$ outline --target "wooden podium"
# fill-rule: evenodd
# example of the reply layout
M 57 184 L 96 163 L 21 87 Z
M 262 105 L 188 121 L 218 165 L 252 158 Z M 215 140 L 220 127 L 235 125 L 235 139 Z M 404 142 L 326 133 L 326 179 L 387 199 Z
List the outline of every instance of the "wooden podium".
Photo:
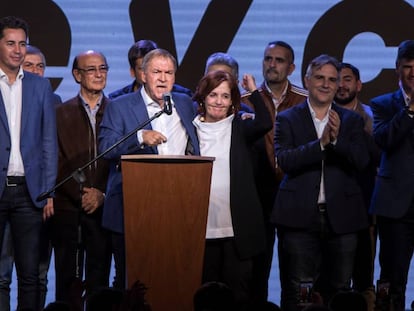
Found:
M 128 288 L 138 279 L 148 287 L 146 297 L 151 306 L 153 311 L 177 310 L 184 311 L 191 311 L 193 295 L 201 284 L 207 218 L 213 158 L 209 157 L 190 156 L 130 155 L 126 155 L 121 158 L 123 183 L 127 278 Z

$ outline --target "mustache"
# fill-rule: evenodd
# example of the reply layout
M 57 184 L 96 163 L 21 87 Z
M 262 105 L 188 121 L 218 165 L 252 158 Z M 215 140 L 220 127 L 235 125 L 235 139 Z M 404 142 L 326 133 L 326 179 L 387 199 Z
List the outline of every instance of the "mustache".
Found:
M 278 74 L 278 71 L 273 68 L 270 68 L 266 70 L 266 73 L 274 73 Z
M 338 93 L 340 91 L 344 92 L 342 91 L 349 92 L 350 92 L 350 89 L 345 87 L 339 87 L 338 89 Z
M 350 93 L 349 96 L 342 98 L 338 97 L 338 95 L 335 95 L 334 100 L 337 104 L 344 105 L 348 104 L 349 103 L 356 98 L 357 94 L 356 92 Z

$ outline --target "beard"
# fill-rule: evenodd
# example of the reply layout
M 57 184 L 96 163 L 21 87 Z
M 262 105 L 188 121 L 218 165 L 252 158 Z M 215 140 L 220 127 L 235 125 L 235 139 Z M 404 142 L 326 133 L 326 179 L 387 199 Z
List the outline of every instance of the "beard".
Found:
M 357 95 L 357 92 L 350 92 L 348 97 L 342 97 L 340 98 L 336 96 L 334 98 L 335 103 L 342 105 L 346 105 L 355 99 Z

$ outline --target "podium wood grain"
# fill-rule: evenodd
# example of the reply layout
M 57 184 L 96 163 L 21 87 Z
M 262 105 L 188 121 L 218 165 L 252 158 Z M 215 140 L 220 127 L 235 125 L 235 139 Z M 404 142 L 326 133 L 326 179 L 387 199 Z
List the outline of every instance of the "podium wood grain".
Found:
M 154 311 L 174 310 L 187 311 L 192 311 L 192 300 L 194 293 L 201 284 L 205 239 L 212 166 L 213 158 L 190 156 L 172 157 L 148 155 L 122 156 L 122 164 L 127 271 L 128 287 L 138 279 L 148 287 L 147 299 Z

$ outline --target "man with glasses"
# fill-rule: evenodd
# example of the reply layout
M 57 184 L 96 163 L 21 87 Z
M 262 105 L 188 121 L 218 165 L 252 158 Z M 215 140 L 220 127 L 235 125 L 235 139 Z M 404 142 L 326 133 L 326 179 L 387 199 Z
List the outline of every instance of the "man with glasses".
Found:
M 83 169 L 85 180 L 81 185 L 73 177 L 56 190 L 54 205 L 54 215 L 51 219 L 51 236 L 55 254 L 56 284 L 56 300 L 65 301 L 71 303 L 71 288 L 74 284 L 73 280 L 81 280 L 85 269 L 85 278 L 86 296 L 88 297 L 101 287 L 108 286 L 110 267 L 110 252 L 109 235 L 101 226 L 101 221 L 108 171 L 107 161 L 102 159 Z M 108 66 L 105 56 L 99 52 L 90 50 L 81 53 L 76 56 L 73 63 L 72 74 L 76 82 L 80 85 L 80 90 L 77 96 L 58 106 L 56 112 L 59 149 L 58 183 L 96 157 L 98 153 L 98 141 L 99 127 L 105 108 L 109 101 L 102 91 L 106 85 Z

